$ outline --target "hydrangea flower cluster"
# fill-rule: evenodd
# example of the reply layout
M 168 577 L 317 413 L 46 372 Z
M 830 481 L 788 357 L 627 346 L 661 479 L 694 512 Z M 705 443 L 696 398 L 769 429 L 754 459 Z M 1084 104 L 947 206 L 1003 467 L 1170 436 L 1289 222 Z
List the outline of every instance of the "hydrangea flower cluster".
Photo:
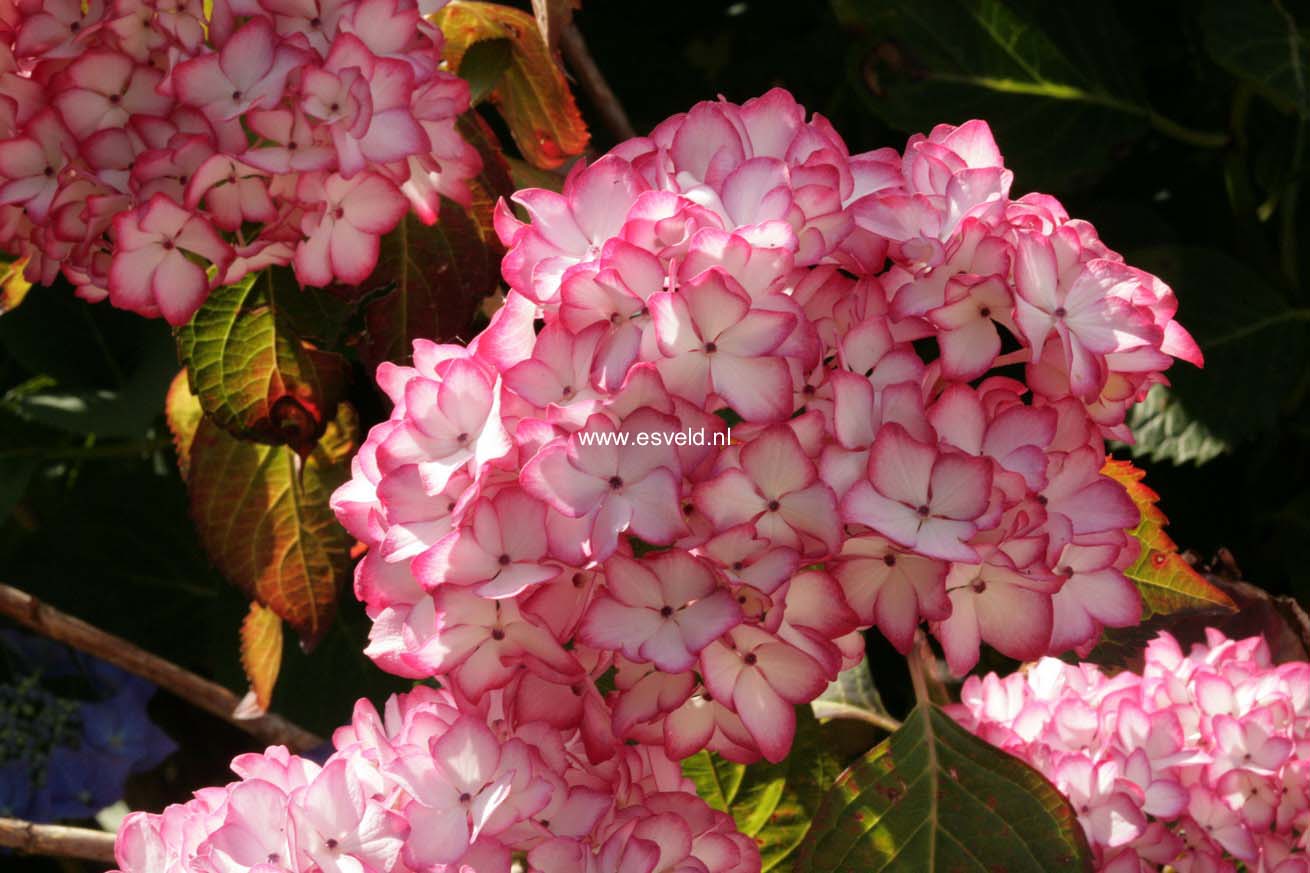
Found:
M 33 283 L 50 284 L 61 272 L 83 296 L 177 324 L 187 321 L 212 288 L 274 264 L 293 265 L 301 284 L 359 283 L 374 269 L 382 236 L 411 209 L 428 224 L 436 219 L 441 195 L 468 203 L 467 180 L 480 168 L 479 154 L 456 133 L 455 118 L 470 104 L 467 83 L 441 68 L 441 32 L 423 19 L 414 0 L 213 0 L 161 0 L 5 0 L 0 3 L 0 250 L 27 260 L 26 275 Z
M 16 817 L 39 822 L 88 817 L 121 798 L 127 777 L 156 767 L 177 747 L 147 716 L 146 706 L 156 690 L 152 684 L 110 665 L 47 640 L 12 631 L 0 631 L 0 750 L 0 817 Z
M 625 748 L 602 768 L 590 764 L 578 740 L 567 741 L 547 722 L 520 721 L 514 729 L 498 709 L 504 698 L 496 693 L 472 708 L 444 691 L 421 687 L 390 699 L 381 715 L 365 700 L 357 705 L 352 722 L 334 734 L 335 753 L 321 766 L 278 747 L 236 758 L 232 767 L 242 779 L 225 787 L 200 790 L 189 803 L 170 806 L 161 814 L 133 813 L 123 822 L 116 849 L 121 873 L 231 873 L 235 871 L 329 873 L 434 871 L 438 873 L 508 873 L 516 856 L 536 873 L 759 873 L 760 857 L 754 842 L 737 831 L 731 817 L 706 806 L 675 764 L 654 747 Z
M 1124 416 L 1176 357 L 1200 364 L 1199 349 L 1173 318 L 1177 299 L 1161 280 L 1128 265 L 1048 195 L 1009 196 L 1011 176 L 986 124 L 978 120 L 912 137 L 905 148 L 853 155 L 827 122 L 778 89 L 744 104 L 704 102 L 570 174 L 561 193 L 530 189 L 514 195 L 528 221 L 498 206 L 508 297 L 488 328 L 465 347 L 416 341 L 412 365 L 382 364 L 376 378 L 395 406 L 388 421 L 374 427 L 333 503 L 340 521 L 369 548 L 357 569 L 356 592 L 374 621 L 368 653 L 383 668 L 406 677 L 435 677 L 463 701 L 499 692 L 509 726 L 540 721 L 582 741 L 592 762 L 610 761 L 633 743 L 662 747 L 675 760 L 706 747 L 734 761 L 781 760 L 794 737 L 794 710 L 864 654 L 859 629 L 874 625 L 903 651 L 925 621 L 957 673 L 973 668 L 983 642 L 1019 660 L 1092 644 L 1103 626 L 1128 626 L 1140 619 L 1139 595 L 1121 571 L 1135 558 L 1138 512 L 1122 487 L 1101 473 L 1107 437 L 1130 439 Z
M 1020 674 L 968 678 L 953 714 L 967 729 L 1038 768 L 1071 800 L 1094 851 L 1099 870 L 1122 873 L 1168 870 L 1192 873 L 1246 870 L 1267 873 L 1308 873 L 1307 835 L 1310 824 L 1310 664 L 1297 662 L 1274 665 L 1264 639 L 1231 640 L 1210 629 L 1205 643 L 1184 654 L 1175 638 L 1163 633 L 1146 647 L 1142 672 L 1108 676 L 1092 665 L 1071 665 L 1047 657 Z

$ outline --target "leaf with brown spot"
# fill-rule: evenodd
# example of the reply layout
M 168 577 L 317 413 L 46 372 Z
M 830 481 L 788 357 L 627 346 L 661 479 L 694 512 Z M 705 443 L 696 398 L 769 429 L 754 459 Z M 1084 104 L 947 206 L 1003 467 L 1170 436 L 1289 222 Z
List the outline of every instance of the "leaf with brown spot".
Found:
M 283 643 L 282 620 L 275 612 L 256 601 L 251 603 L 249 611 L 241 626 L 240 635 L 240 654 L 242 666 L 250 684 L 260 714 L 269 710 L 272 695 L 281 667 Z
M 201 541 L 211 559 L 229 581 L 289 623 L 308 649 L 320 639 L 335 611 L 338 593 L 349 572 L 351 539 L 337 523 L 328 503 L 331 492 L 349 476 L 347 460 L 357 437 L 358 423 L 350 405 L 341 402 L 336 420 L 330 423 L 315 448 L 303 461 L 288 446 L 275 446 L 236 439 L 206 417 L 199 422 L 190 446 L 189 506 Z
M 1138 586 L 1143 602 L 1143 619 L 1180 610 L 1217 607 L 1233 611 L 1237 607 L 1228 595 L 1211 584 L 1178 553 L 1178 548 L 1165 531 L 1168 520 L 1158 506 L 1159 495 L 1142 482 L 1145 473 L 1130 462 L 1108 457 L 1102 473 L 1123 485 L 1141 514 L 1140 524 L 1130 532 L 1141 544 L 1141 551 L 1136 561 L 1124 573 Z
M 519 149 L 525 158 L 538 167 L 552 170 L 583 152 L 589 140 L 589 134 L 560 67 L 556 62 L 531 14 L 508 6 L 471 0 L 453 0 L 431 17 L 445 35 L 444 55 L 451 68 L 459 70 L 464 57 L 473 44 L 487 40 L 508 39 L 512 44 L 511 60 L 491 94 L 491 100 L 504 118 Z
M 343 356 L 318 349 L 305 337 L 315 329 L 302 315 L 307 310 L 299 296 L 323 294 L 315 290 L 300 290 L 288 268 L 271 268 L 250 275 L 238 283 L 215 290 L 187 324 L 177 330 L 178 351 L 203 409 L 218 425 L 235 436 L 271 444 L 288 445 L 304 456 L 311 450 L 333 416 L 344 388 L 347 364 Z

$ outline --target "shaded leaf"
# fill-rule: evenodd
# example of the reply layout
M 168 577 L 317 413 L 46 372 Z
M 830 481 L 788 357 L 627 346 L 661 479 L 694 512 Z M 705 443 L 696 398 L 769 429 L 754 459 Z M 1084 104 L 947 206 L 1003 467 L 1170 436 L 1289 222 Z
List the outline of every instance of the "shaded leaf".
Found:
M 1304 117 L 1310 114 L 1306 78 L 1310 64 L 1310 53 L 1296 21 L 1285 7 L 1269 0 L 1253 0 L 1243 3 L 1207 0 L 1199 16 L 1206 49 L 1214 60 L 1230 72 L 1248 82 L 1262 95 L 1284 111 L 1294 112 Z
M 762 871 L 782 868 L 783 862 L 791 858 L 804 835 L 823 795 L 842 768 L 823 737 L 822 728 L 804 707 L 797 709 L 797 734 L 791 754 L 779 765 L 761 761 L 750 765 L 736 764 L 704 750 L 683 761 L 683 773 L 696 784 L 697 792 L 711 807 L 731 814 L 741 832 L 755 839 L 762 856 Z
M 1231 599 L 1223 592 L 1211 584 L 1180 555 L 1177 546 L 1164 530 L 1168 520 L 1158 506 L 1159 495 L 1143 483 L 1145 472 L 1133 466 L 1131 462 L 1108 458 L 1102 472 L 1124 486 L 1141 514 L 1141 522 L 1131 533 L 1142 545 L 1137 561 L 1125 571 L 1125 575 L 1136 584 L 1142 597 L 1144 619 L 1181 610 L 1214 607 L 1231 610 L 1236 608 Z
M 821 719 L 834 718 L 850 718 L 868 720 L 870 715 L 883 719 L 891 719 L 873 679 L 867 658 L 855 666 L 842 671 L 839 675 L 811 705 L 814 716 Z
M 927 131 L 944 120 L 954 123 L 981 117 L 990 123 L 1010 166 L 1023 168 L 1022 185 L 1067 190 L 1070 184 L 1089 183 L 1110 166 L 1114 148 L 1146 131 L 1149 113 L 1142 98 L 1130 41 L 1109 4 L 1040 4 L 1008 0 L 838 0 L 834 5 L 841 22 L 865 37 L 851 59 L 851 73 L 868 109 L 894 127 L 907 132 Z
M 358 429 L 351 406 L 341 403 L 336 420 L 330 424 L 316 447 L 303 462 L 290 448 L 235 439 L 206 416 L 199 423 L 190 447 L 189 495 L 191 513 L 205 551 L 228 580 L 289 623 L 301 637 L 303 646 L 312 647 L 326 630 L 335 609 L 338 592 L 349 571 L 351 539 L 336 522 L 328 503 L 331 491 L 348 477 L 347 459 Z
M 0 316 L 20 306 L 32 286 L 23 276 L 23 271 L 27 263 L 26 257 L 11 261 L 0 257 Z
M 299 297 L 322 295 L 317 291 L 302 291 L 286 268 L 271 268 L 250 275 L 237 284 L 218 289 L 209 296 L 190 322 L 177 330 L 177 352 L 190 373 L 191 388 L 215 423 L 235 436 L 276 445 L 289 445 L 302 455 L 309 452 L 334 415 L 344 387 L 347 365 L 342 356 L 318 349 L 303 336 L 302 325 L 313 326 L 313 313 Z
M 519 187 L 511 174 L 510 165 L 495 134 L 485 120 L 475 112 L 468 112 L 457 119 L 457 129 L 462 137 L 477 150 L 482 160 L 482 169 L 470 181 L 471 203 L 468 211 L 477 227 L 488 250 L 488 257 L 494 268 L 498 270 L 503 248 L 493 228 L 494 209 L 498 199 L 510 197 Z
M 242 624 L 240 632 L 242 667 L 250 683 L 258 711 L 251 714 L 261 714 L 268 710 L 281 667 L 283 644 L 282 619 L 272 610 L 256 602 L 251 602 L 250 610 Z
M 1006 871 L 1010 873 L 1092 870 L 1092 857 L 1074 811 L 1051 783 L 1027 765 L 967 732 L 935 705 L 921 704 L 908 716 L 903 727 L 844 772 L 824 798 L 797 856 L 796 873 L 827 871 L 934 873 L 938 871 Z
M 65 388 L 62 383 L 32 391 L 12 392 L 7 398 L 25 417 L 63 431 L 103 438 L 130 438 L 143 436 L 157 420 L 160 402 L 176 368 L 176 356 L 171 338 L 165 330 L 153 330 L 142 336 L 138 358 L 130 371 L 124 374 L 120 387 L 91 389 Z
M 442 341 L 470 339 L 470 325 L 482 299 L 496 289 L 500 272 L 489 247 L 469 213 L 452 201 L 442 200 L 440 222 L 431 226 L 423 225 L 411 212 L 382 241 L 378 265 L 369 281 L 377 287 L 389 288 L 364 305 L 365 332 L 360 347 L 361 355 L 370 366 L 385 361 L 407 362 L 412 354 L 412 341 L 418 337 Z
M 451 67 L 460 70 L 464 56 L 475 43 L 505 38 L 513 43 L 512 60 L 489 98 L 504 118 L 519 149 L 525 158 L 536 166 L 548 169 L 560 166 L 571 157 L 581 154 L 587 145 L 589 135 L 561 69 L 555 62 L 532 15 L 512 7 L 469 0 L 452 0 L 432 17 L 445 35 L 444 55 Z
M 1282 404 L 1302 379 L 1306 360 L 1308 310 L 1291 308 L 1281 294 L 1248 266 L 1215 249 L 1196 246 L 1156 246 L 1126 254 L 1127 261 L 1159 276 L 1175 288 L 1181 303 L 1178 318 L 1195 337 L 1206 357 L 1204 370 L 1180 363 L 1169 369 L 1169 428 L 1152 428 L 1153 407 L 1139 405 L 1130 411 L 1129 426 L 1141 430 L 1134 453 L 1178 460 L 1187 456 L 1181 443 L 1169 443 L 1169 434 L 1187 434 L 1191 421 L 1198 424 L 1189 446 L 1207 446 L 1210 452 L 1221 443 L 1228 448 L 1277 426 Z

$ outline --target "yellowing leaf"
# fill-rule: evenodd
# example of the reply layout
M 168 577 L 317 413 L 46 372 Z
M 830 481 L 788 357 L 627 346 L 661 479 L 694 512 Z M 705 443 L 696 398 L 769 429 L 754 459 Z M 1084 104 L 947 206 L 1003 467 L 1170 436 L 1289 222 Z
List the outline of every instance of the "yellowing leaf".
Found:
M 312 326 L 306 324 L 304 295 L 322 295 L 321 291 L 301 291 L 287 269 L 271 268 L 250 275 L 237 284 L 221 288 L 212 293 L 189 323 L 177 330 L 178 352 L 189 371 L 192 387 L 207 414 L 232 435 L 268 443 L 289 445 L 303 455 L 310 451 L 334 414 L 344 383 L 347 364 L 340 355 L 319 350 L 303 337 Z
M 240 631 L 242 667 L 248 679 L 258 707 L 261 712 L 268 710 L 273 692 L 281 667 L 283 643 L 282 620 L 275 612 L 257 602 L 251 603 L 249 612 L 243 622 Z
M 23 300 L 32 286 L 24 277 L 23 271 L 27 264 L 27 258 L 25 257 L 11 261 L 0 258 L 0 315 L 16 308 Z
M 314 645 L 327 629 L 349 569 L 351 539 L 337 523 L 328 503 L 331 492 L 349 475 L 347 462 L 358 428 L 352 407 L 344 403 L 312 452 L 303 461 L 290 448 L 237 440 L 208 418 L 201 419 L 190 446 L 189 507 L 203 546 L 226 578 L 290 624 L 308 648 Z
M 187 371 L 185 369 L 178 372 L 170 385 L 165 398 L 165 418 L 174 442 L 181 478 L 186 481 L 189 474 L 191 444 L 198 426 L 204 414 L 198 399 L 190 390 Z
M 473 44 L 487 40 L 508 39 L 512 45 L 511 60 L 489 97 L 504 118 L 519 149 L 527 160 L 541 168 L 554 169 L 584 151 L 589 135 L 561 69 L 554 59 L 532 14 L 507 6 L 470 0 L 452 0 L 431 18 L 445 34 L 445 56 L 451 68 L 459 70 L 465 54 Z
M 1131 533 L 1141 542 L 1141 552 L 1136 562 L 1124 572 L 1138 586 L 1143 602 L 1143 619 L 1159 614 L 1173 613 L 1184 609 L 1219 606 L 1235 611 L 1236 607 L 1229 596 L 1210 583 L 1179 555 L 1177 546 L 1164 530 L 1168 520 L 1158 506 L 1159 495 L 1143 483 L 1145 472 L 1127 461 L 1108 458 L 1101 472 L 1123 485 L 1141 513 L 1141 522 Z

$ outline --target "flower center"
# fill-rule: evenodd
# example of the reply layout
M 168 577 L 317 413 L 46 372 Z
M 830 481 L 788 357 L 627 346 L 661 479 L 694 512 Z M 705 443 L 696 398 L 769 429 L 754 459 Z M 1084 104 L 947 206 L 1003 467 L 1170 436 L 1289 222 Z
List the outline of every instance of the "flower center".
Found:
M 757 662 L 757 657 L 753 652 L 745 655 L 743 661 L 748 666 L 754 666 Z
M 780 507 L 780 501 L 776 500 L 770 500 L 766 508 L 770 511 L 778 511 Z
M 616 491 L 622 488 L 624 483 L 622 479 L 616 475 L 609 477 L 608 484 L 611 489 Z
M 930 512 L 929 506 L 925 504 L 917 507 L 916 512 L 919 516 L 925 518 L 929 516 Z
M 1067 313 L 1065 307 L 1061 306 L 1054 309 L 1053 316 L 1058 319 L 1062 319 L 1066 317 Z
M 660 613 L 662 617 L 667 618 L 671 617 L 674 611 L 673 607 L 666 605 L 661 608 Z
M 507 566 L 511 563 L 511 559 L 509 555 L 502 553 L 497 560 L 500 566 Z
M 704 352 L 708 354 L 716 353 L 717 349 L 717 346 L 715 342 L 711 341 L 704 344 Z
M 897 561 L 896 556 L 890 553 L 885 555 L 883 559 L 884 564 L 888 567 L 892 567 L 896 565 Z
M 491 638 L 496 641 L 503 641 L 505 638 L 505 632 L 500 628 L 494 628 L 491 633 Z

